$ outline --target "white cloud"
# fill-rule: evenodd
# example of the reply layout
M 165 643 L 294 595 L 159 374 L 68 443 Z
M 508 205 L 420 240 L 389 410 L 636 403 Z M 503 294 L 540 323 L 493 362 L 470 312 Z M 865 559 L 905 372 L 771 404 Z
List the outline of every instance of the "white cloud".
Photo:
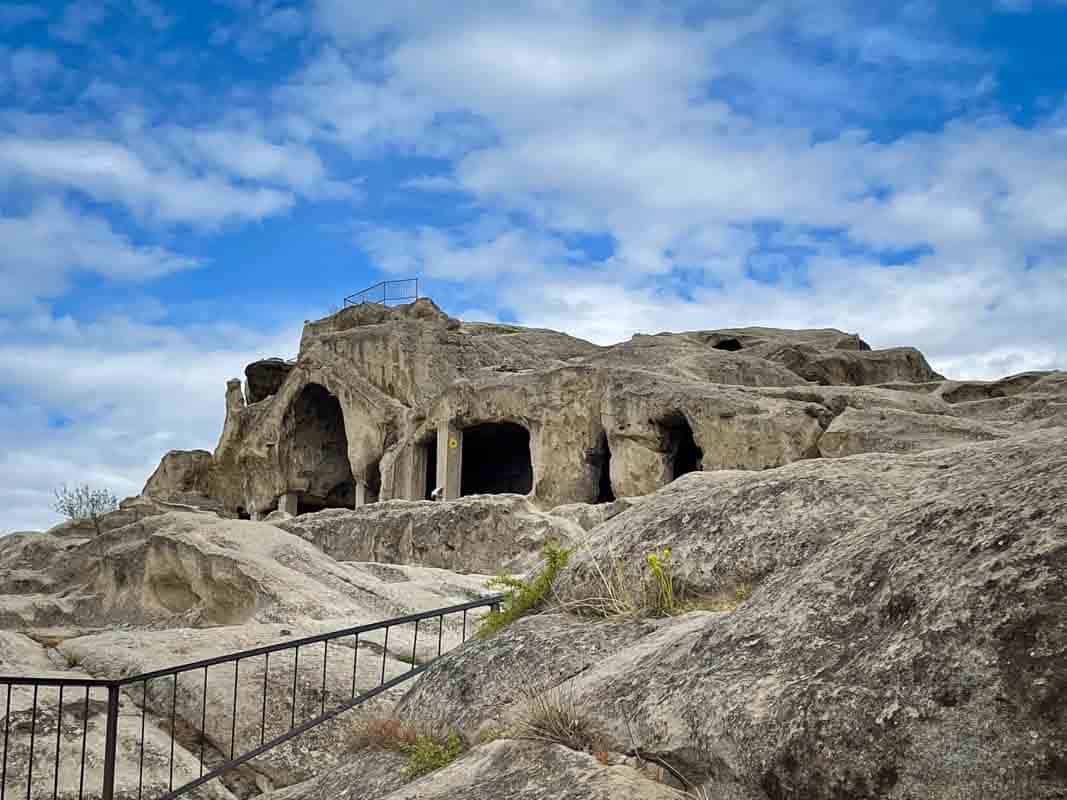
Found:
M 68 188 L 82 192 L 100 201 L 118 203 L 144 218 L 198 223 L 210 226 L 233 220 L 259 219 L 288 209 L 293 203 L 292 194 L 270 187 L 237 185 L 224 174 L 197 174 L 176 163 L 163 161 L 153 164 L 127 146 L 106 140 L 74 137 L 55 139 L 9 136 L 0 138 L 0 176 L 6 174 L 50 187 Z
M 91 273 L 117 281 L 143 281 L 199 266 L 196 260 L 179 255 L 157 246 L 139 246 L 114 230 L 104 218 L 81 213 L 52 198 L 42 202 L 26 215 L 0 216 L 0 239 L 4 244 L 0 254 L 0 309 L 29 305 L 36 298 L 61 295 L 68 287 L 72 276 L 81 273 Z
M 883 344 L 916 344 L 959 374 L 986 375 L 995 366 L 1018 370 L 1063 359 L 1067 336 L 1056 323 L 1058 303 L 1067 303 L 1062 256 L 1067 235 L 1067 130 L 1059 117 L 1025 129 L 996 114 L 951 120 L 965 102 L 984 101 L 997 82 L 987 56 L 956 45 L 941 32 L 931 6 L 913 3 L 891 18 L 871 7 L 845 6 L 816 14 L 788 4 L 765 4 L 755 13 L 713 18 L 684 30 L 673 18 L 644 13 L 591 16 L 592 4 L 540 4 L 535 11 L 507 15 L 461 3 L 440 14 L 419 14 L 397 3 L 364 16 L 345 3 L 319 0 L 316 21 L 336 42 L 284 96 L 300 114 L 305 136 L 347 145 L 357 155 L 399 147 L 420 153 L 434 147 L 451 161 L 447 188 L 468 194 L 479 211 L 513 226 L 475 235 L 466 227 L 362 230 L 357 239 L 383 269 L 457 280 L 503 275 L 497 299 L 528 320 L 613 340 L 656 319 L 662 328 L 729 324 L 843 325 Z M 892 114 L 890 103 L 920 101 L 950 121 L 933 132 L 876 139 L 862 127 L 865 117 Z M 599 266 L 582 265 L 561 242 L 584 234 L 611 238 L 615 255 Z M 739 81 L 784 104 L 779 108 L 753 106 L 744 92 L 706 91 L 718 78 Z M 388 43 L 379 62 L 368 63 L 360 46 L 384 34 Z M 885 267 L 878 256 L 914 250 L 922 257 L 906 266 Z M 462 118 L 481 135 L 448 139 L 449 118 Z M 835 57 L 813 72 L 809 47 L 831 49 Z M 768 241 L 759 231 L 769 226 L 807 244 Z M 766 277 L 784 271 L 785 281 L 770 286 Z

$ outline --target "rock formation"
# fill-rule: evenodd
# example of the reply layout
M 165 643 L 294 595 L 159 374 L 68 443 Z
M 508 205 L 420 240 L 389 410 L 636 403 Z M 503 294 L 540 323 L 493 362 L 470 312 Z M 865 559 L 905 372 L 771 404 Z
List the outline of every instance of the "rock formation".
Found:
M 439 630 L 448 653 L 411 684 L 403 684 L 198 789 L 194 797 L 285 800 L 509 797 L 794 799 L 1065 798 L 1067 787 L 1067 373 L 1028 373 L 990 382 L 945 380 L 912 348 L 873 350 L 855 333 L 749 328 L 646 335 L 606 348 L 550 331 L 460 322 L 422 300 L 404 307 L 356 306 L 305 326 L 298 358 L 257 360 L 227 385 L 225 425 L 216 451 L 168 452 L 143 490 L 94 527 L 78 523 L 0 538 L 0 673 L 113 678 L 464 601 L 485 593 L 489 573 L 536 571 L 542 547 L 555 542 L 574 551 L 545 608 L 486 639 L 467 641 L 456 619 Z M 258 738 L 260 725 L 284 729 L 288 696 L 259 662 L 239 671 L 122 694 L 119 754 L 133 758 L 146 719 L 146 798 L 165 789 L 171 737 L 161 710 L 174 703 L 177 782 L 196 776 L 201 751 L 209 765 Z M 7 797 L 22 797 L 29 762 L 50 798 L 54 751 L 25 748 L 31 724 L 46 742 L 60 730 L 85 731 L 93 786 L 99 782 L 104 713 L 101 700 L 63 705 L 46 690 L 32 719 L 27 691 L 18 688 L 0 718 L 15 731 Z M 311 705 L 347 693 L 350 675 L 372 683 L 382 664 L 391 676 L 435 655 L 434 646 L 400 631 L 302 654 Z M 388 750 L 350 751 L 349 744 L 369 716 L 458 730 L 471 749 L 451 765 L 408 783 L 401 754 Z M 598 735 L 596 749 L 524 738 L 520 723 L 531 695 L 560 691 Z M 677 595 L 693 603 L 667 615 L 619 605 L 607 615 L 603 598 L 646 588 L 651 554 L 668 557 Z M 120 796 L 137 796 L 137 775 L 119 771 Z M 278 656 L 269 669 L 297 671 L 296 660 Z M 253 716 L 228 717 L 234 702 Z

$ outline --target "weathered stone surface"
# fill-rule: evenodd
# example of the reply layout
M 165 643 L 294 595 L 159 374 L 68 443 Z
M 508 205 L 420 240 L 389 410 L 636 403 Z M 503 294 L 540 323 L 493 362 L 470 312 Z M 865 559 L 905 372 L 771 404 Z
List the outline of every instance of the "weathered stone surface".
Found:
M 581 529 L 565 519 L 538 511 L 526 498 L 518 495 L 481 495 L 450 502 L 410 501 L 395 500 L 366 506 L 354 511 L 335 509 L 300 516 L 277 523 L 280 528 L 307 540 L 334 559 L 341 561 L 374 561 L 395 564 L 418 564 L 462 572 L 495 573 L 502 570 L 521 573 L 537 557 L 546 542 L 554 541 L 566 544 L 582 535 Z
M 820 385 L 861 386 L 892 383 L 903 390 L 878 389 L 888 404 L 892 395 L 913 396 L 911 382 L 932 383 L 940 379 L 918 351 L 906 347 L 874 351 L 856 335 L 833 330 L 794 331 L 752 328 L 638 336 L 612 347 L 599 347 L 556 332 L 503 325 L 461 323 L 424 299 L 405 307 L 358 306 L 306 325 L 296 362 L 270 360 L 250 365 L 247 399 L 236 379 L 227 385 L 227 419 L 213 458 L 196 469 L 172 467 L 173 477 L 155 483 L 200 483 L 190 473 L 208 475 L 209 493 L 230 515 L 270 513 L 284 497 L 294 499 L 297 513 L 391 499 L 422 500 L 438 487 L 450 498 L 477 491 L 463 487 L 460 466 L 499 457 L 516 461 L 487 468 L 505 473 L 514 467 L 530 471 L 530 482 L 492 490 L 526 493 L 542 507 L 642 495 L 658 489 L 678 475 L 677 448 L 687 440 L 700 453 L 695 469 L 766 469 L 819 454 L 818 440 L 840 407 L 799 399 L 795 389 Z M 529 445 L 500 445 L 506 452 L 463 452 L 463 432 L 503 423 L 518 426 L 529 436 Z M 439 430 L 453 431 L 458 453 L 453 454 L 437 437 Z M 934 413 L 947 413 L 951 404 L 935 396 L 926 398 Z M 155 497 L 175 499 L 164 486 L 152 486 Z M 452 467 L 435 462 L 438 456 L 454 459 Z
M 705 473 L 687 476 L 594 530 L 557 587 L 564 600 L 598 590 L 593 560 L 640 567 L 647 553 L 670 546 L 678 585 L 715 593 L 748 581 L 752 596 L 731 613 L 696 612 L 666 621 L 609 623 L 633 630 L 599 640 L 612 652 L 591 655 L 583 648 L 603 624 L 558 614 L 525 619 L 492 639 L 471 644 L 432 667 L 400 707 L 405 714 L 417 706 L 471 729 L 506 714 L 517 676 L 530 676 L 531 685 L 564 681 L 585 711 L 609 733 L 614 750 L 656 752 L 687 775 L 698 776 L 711 796 L 760 798 L 917 797 L 1057 798 L 1067 793 L 1067 707 L 1059 700 L 1067 691 L 1067 473 L 1067 430 L 1060 428 L 1008 439 L 907 456 L 869 455 L 797 463 L 774 471 Z
M 41 689 L 35 714 L 29 689 L 15 690 L 12 706 L 0 720 L 8 731 L 5 797 L 25 799 L 29 785 L 29 800 L 50 800 L 55 796 L 68 800 L 81 797 L 91 800 L 102 798 L 104 751 L 106 724 L 106 692 L 99 691 L 90 697 L 87 714 L 83 691 L 69 690 L 60 714 L 57 689 Z M 116 756 L 115 798 L 159 797 L 168 791 L 168 786 L 181 786 L 200 775 L 198 757 L 178 743 L 172 748 L 169 731 L 154 717 L 145 722 L 142 771 L 141 711 L 125 700 L 120 707 Z M 233 800 L 234 795 L 215 781 L 187 793 L 196 800 Z M 85 756 L 84 779 L 82 772 L 83 739 Z M 57 744 L 59 759 L 58 776 L 56 768 Z M 34 746 L 31 751 L 31 729 Z M 28 768 L 33 767 L 31 780 Z
M 684 794 L 649 779 L 629 766 L 603 766 L 593 756 L 571 750 L 559 745 L 528 741 L 499 740 L 475 749 L 451 765 L 392 792 L 380 793 L 364 784 L 361 771 L 349 770 L 269 796 L 271 800 L 467 800 L 474 798 L 512 798 L 522 800 L 684 800 Z
M 818 442 L 821 456 L 834 458 L 863 453 L 913 452 L 947 447 L 977 441 L 985 441 L 1004 438 L 1011 434 L 1006 425 L 991 425 L 941 414 L 925 414 L 889 408 L 872 408 L 861 410 L 849 408 L 836 417 Z
M 293 363 L 280 358 L 269 358 L 255 361 L 245 367 L 246 384 L 245 389 L 247 404 L 255 404 L 277 393 L 293 367 Z
M 103 623 L 153 626 L 230 625 L 251 621 L 276 622 L 339 628 L 399 616 L 415 610 L 459 603 L 484 592 L 484 576 L 448 576 L 446 581 L 433 571 L 407 573 L 429 579 L 423 586 L 398 569 L 385 580 L 366 570 L 337 562 L 309 543 L 270 524 L 222 519 L 213 514 L 176 512 L 152 516 L 87 540 L 71 541 L 48 534 L 25 534 L 12 543 L 0 539 L 0 622 L 10 627 L 92 627 Z M 415 598 L 426 605 L 412 606 L 407 598 Z
M 25 633 L 0 629 L 0 674 L 45 677 L 115 679 L 309 635 L 455 604 L 486 594 L 486 576 L 457 574 L 427 567 L 335 561 L 307 542 L 272 525 L 224 519 L 205 513 L 157 513 L 90 539 L 38 533 L 0 538 L 0 627 L 21 628 Z M 481 612 L 470 611 L 465 629 L 462 614 L 424 623 L 416 643 L 414 623 L 381 631 L 361 634 L 357 656 L 354 637 L 301 648 L 294 705 L 292 675 L 297 662 L 293 651 L 274 653 L 269 660 L 262 656 L 242 660 L 236 674 L 236 719 L 233 663 L 213 666 L 205 670 L 182 673 L 176 689 L 170 677 L 127 688 L 122 697 L 119 787 L 123 797 L 136 796 L 142 710 L 146 709 L 145 788 L 161 795 L 169 780 L 170 704 L 176 709 L 175 781 L 179 784 L 199 774 L 201 747 L 207 768 L 226 760 L 232 744 L 238 753 L 282 732 L 351 697 L 353 684 L 362 691 L 410 671 L 412 657 L 423 663 L 471 635 Z M 244 797 L 305 780 L 322 770 L 346 764 L 346 745 L 363 715 L 385 716 L 402 691 L 399 687 L 267 753 L 191 796 L 205 798 Z M 31 689 L 15 689 L 10 708 L 0 707 L 12 719 L 12 758 L 20 760 L 9 781 L 26 781 L 31 724 L 39 738 L 34 754 L 34 798 L 51 796 L 56 735 L 61 748 L 60 797 L 76 797 L 81 735 L 85 718 L 81 690 L 68 690 L 60 734 L 57 689 L 42 690 L 34 724 Z M 94 689 L 87 724 L 89 798 L 99 797 L 106 692 Z
M 575 523 L 583 530 L 587 531 L 629 509 L 641 501 L 641 497 L 631 497 L 598 504 L 576 503 L 557 506 L 548 512 L 555 517 L 561 517 Z
M 158 467 L 148 479 L 141 493 L 147 497 L 163 501 L 176 502 L 195 506 L 206 501 L 211 502 L 213 457 L 210 452 L 203 450 L 182 451 L 172 450 L 164 455 Z
M 323 771 L 314 778 L 296 785 L 265 795 L 264 800 L 371 800 L 377 800 L 402 787 L 408 782 L 403 773 L 408 765 L 408 758 L 399 752 L 374 748 L 366 748 L 353 752 L 346 752 L 346 762 L 341 768 Z
M 146 696 L 149 711 L 175 706 L 182 731 L 204 731 L 211 763 L 218 763 L 231 752 L 243 753 L 268 740 L 352 697 L 354 663 L 357 693 L 380 685 L 383 665 L 381 632 L 362 636 L 358 656 L 354 655 L 351 639 L 301 648 L 294 705 L 293 681 L 294 655 L 292 650 L 242 660 L 237 672 L 237 701 L 234 705 L 234 664 L 214 665 L 207 670 L 207 694 L 204 690 L 204 669 L 181 675 L 176 694 L 170 677 L 152 681 L 145 696 L 137 686 L 127 693 L 138 707 Z M 249 624 L 233 627 L 104 633 L 71 639 L 61 644 L 59 650 L 68 660 L 94 676 L 114 679 L 284 641 L 309 631 L 278 625 Z M 274 748 L 223 780 L 236 791 L 243 785 L 252 785 L 263 791 L 296 783 L 346 763 L 347 742 L 355 735 L 364 716 L 385 716 L 404 690 L 396 687 L 291 741 Z M 390 631 L 390 653 L 411 655 L 411 637 L 398 636 L 399 630 Z M 411 666 L 389 654 L 385 658 L 385 676 L 387 681 L 409 670 Z M 419 647 L 420 657 L 432 657 L 436 652 L 436 635 Z M 199 737 L 184 733 L 185 747 L 195 750 Z

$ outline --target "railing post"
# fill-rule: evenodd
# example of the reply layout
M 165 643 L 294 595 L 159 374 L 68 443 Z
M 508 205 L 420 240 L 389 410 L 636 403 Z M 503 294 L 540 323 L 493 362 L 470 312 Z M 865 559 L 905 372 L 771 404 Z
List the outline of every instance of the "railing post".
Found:
M 117 750 L 118 719 L 119 711 L 119 686 L 113 684 L 108 686 L 108 698 L 104 760 L 104 774 L 101 800 L 113 800 L 114 796 Z

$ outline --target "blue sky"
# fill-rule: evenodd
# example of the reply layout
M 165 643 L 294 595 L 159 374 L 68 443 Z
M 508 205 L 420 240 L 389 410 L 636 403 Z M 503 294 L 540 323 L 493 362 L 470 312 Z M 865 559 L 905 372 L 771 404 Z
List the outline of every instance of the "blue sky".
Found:
M 324 316 L 348 293 L 385 277 L 419 275 L 436 302 L 457 315 L 554 327 L 607 344 L 643 332 L 742 325 L 833 326 L 860 333 L 875 346 L 916 345 L 950 376 L 981 378 L 1067 365 L 1067 2 L 1060 0 L 965 2 L 617 2 L 545 0 L 521 4 L 246 0 L 89 0 L 25 3 L 0 1 L 0 431 L 3 435 L 0 531 L 50 525 L 50 490 L 59 483 L 87 481 L 132 495 L 168 448 L 213 447 L 221 425 L 224 382 L 256 356 L 295 354 L 302 320 Z

